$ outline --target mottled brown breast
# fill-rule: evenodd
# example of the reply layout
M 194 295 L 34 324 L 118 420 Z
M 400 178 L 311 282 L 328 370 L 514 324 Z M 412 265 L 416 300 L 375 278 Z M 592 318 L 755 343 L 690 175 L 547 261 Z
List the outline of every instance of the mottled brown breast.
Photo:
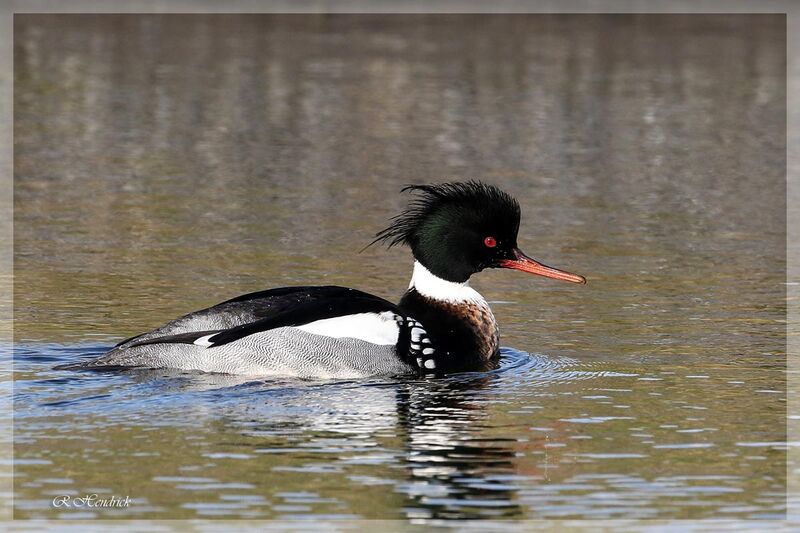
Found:
M 434 305 L 439 307 L 448 314 L 459 318 L 475 336 L 474 340 L 477 354 L 481 360 L 489 360 L 494 356 L 499 348 L 499 328 L 491 310 L 485 302 L 454 303 L 435 301 Z

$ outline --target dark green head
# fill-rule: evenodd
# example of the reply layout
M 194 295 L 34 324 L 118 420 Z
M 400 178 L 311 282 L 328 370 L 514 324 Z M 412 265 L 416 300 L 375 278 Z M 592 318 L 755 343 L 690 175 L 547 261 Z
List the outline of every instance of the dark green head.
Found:
M 406 210 L 393 218 L 391 226 L 378 233 L 374 242 L 384 242 L 391 246 L 402 244 L 409 245 L 415 258 L 434 275 L 450 282 L 465 282 L 476 272 L 492 267 L 513 268 L 550 277 L 581 283 L 586 282 L 582 277 L 552 269 L 530 259 L 517 248 L 517 235 L 520 223 L 520 206 L 513 197 L 496 187 L 477 181 L 467 181 L 428 185 L 410 185 L 401 190 L 417 193 Z
M 449 281 L 464 282 L 474 273 L 491 266 L 499 260 L 510 257 L 510 250 L 515 248 L 520 219 L 520 207 L 515 199 L 496 187 L 475 181 L 428 185 L 411 185 L 402 190 L 416 193 L 407 210 L 392 219 L 392 225 L 378 234 L 376 241 L 384 241 L 390 245 L 407 244 L 411 248 L 415 258 L 433 274 Z

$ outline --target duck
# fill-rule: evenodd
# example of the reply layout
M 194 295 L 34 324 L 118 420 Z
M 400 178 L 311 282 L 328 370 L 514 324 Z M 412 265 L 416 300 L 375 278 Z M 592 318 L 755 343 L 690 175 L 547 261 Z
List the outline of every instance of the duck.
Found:
M 280 376 L 304 378 L 353 378 L 386 375 L 440 375 L 458 372 L 487 370 L 496 365 L 499 357 L 499 328 L 488 302 L 468 283 L 473 275 L 490 268 L 510 269 L 578 284 L 586 284 L 585 277 L 545 265 L 524 254 L 516 244 L 522 211 L 516 199 L 496 186 L 475 180 L 434 184 L 409 185 L 400 190 L 413 195 L 405 210 L 392 218 L 388 227 L 377 233 L 368 247 L 381 242 L 389 247 L 404 245 L 410 248 L 414 261 L 410 284 L 397 304 L 357 289 L 335 286 L 295 286 L 276 288 L 246 294 L 177 318 L 149 332 L 123 340 L 98 358 L 56 367 L 65 370 L 157 369 L 161 368 L 251 376 Z

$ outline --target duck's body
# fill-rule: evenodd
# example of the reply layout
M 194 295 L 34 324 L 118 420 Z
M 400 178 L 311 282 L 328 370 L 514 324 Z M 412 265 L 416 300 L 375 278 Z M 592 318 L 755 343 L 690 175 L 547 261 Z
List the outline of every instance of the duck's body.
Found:
M 170 368 L 245 375 L 290 375 L 302 377 L 358 377 L 363 375 L 408 373 L 412 369 L 396 355 L 403 331 L 403 317 L 398 308 L 389 302 L 352 289 L 329 286 L 313 287 L 289 287 L 248 294 L 178 318 L 151 332 L 123 341 L 99 359 L 85 363 L 85 368 L 133 367 Z
M 244 375 L 289 375 L 301 377 L 340 378 L 417 373 L 447 372 L 489 366 L 497 353 L 499 338 L 497 323 L 486 301 L 466 284 L 452 284 L 436 279 L 418 262 L 410 287 L 398 305 L 378 297 L 353 289 L 333 286 L 287 287 L 248 294 L 178 318 L 152 331 L 123 341 L 102 357 L 70 367 L 89 369 L 144 367 L 153 368 L 172 368 Z
M 410 244 L 417 260 L 409 288 L 397 305 L 382 298 L 353 289 L 331 286 L 287 287 L 251 293 L 181 317 L 150 332 L 127 339 L 96 360 L 61 367 L 70 369 L 169 368 L 256 376 L 283 375 L 323 378 L 340 378 L 417 373 L 438 373 L 485 369 L 495 361 L 499 345 L 499 329 L 491 309 L 483 297 L 467 284 L 470 274 L 490 266 L 513 268 L 582 283 L 581 277 L 546 267 L 529 259 L 515 247 L 520 208 L 513 199 L 493 187 L 473 182 L 416 187 L 426 195 L 396 219 L 394 225 L 378 235 L 378 240 Z

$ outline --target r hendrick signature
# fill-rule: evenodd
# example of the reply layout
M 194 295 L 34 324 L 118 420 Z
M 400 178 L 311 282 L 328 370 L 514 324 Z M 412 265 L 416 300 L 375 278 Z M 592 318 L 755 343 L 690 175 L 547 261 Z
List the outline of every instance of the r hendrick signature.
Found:
M 105 508 L 114 507 L 121 508 L 130 506 L 130 496 L 121 497 L 113 496 L 109 498 L 101 498 L 96 494 L 89 494 L 82 496 L 77 496 L 73 497 L 68 495 L 60 495 L 55 497 L 52 502 L 53 507 L 60 508 Z

